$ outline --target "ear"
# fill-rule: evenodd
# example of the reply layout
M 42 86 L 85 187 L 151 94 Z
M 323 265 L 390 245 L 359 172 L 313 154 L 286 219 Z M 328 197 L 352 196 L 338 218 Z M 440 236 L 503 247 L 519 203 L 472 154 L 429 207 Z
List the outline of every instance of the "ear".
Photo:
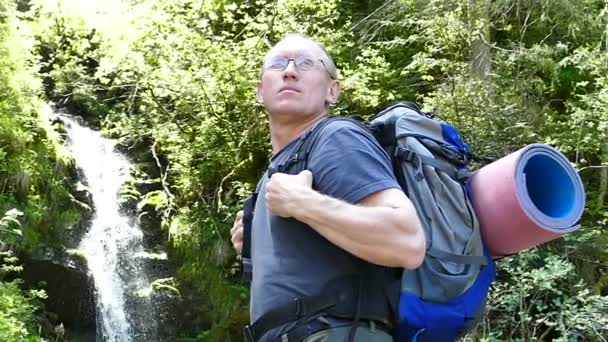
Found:
M 325 98 L 325 102 L 331 105 L 336 103 L 338 99 L 341 92 L 341 86 L 338 80 L 331 80 L 330 86 L 329 86 L 326 97 Z

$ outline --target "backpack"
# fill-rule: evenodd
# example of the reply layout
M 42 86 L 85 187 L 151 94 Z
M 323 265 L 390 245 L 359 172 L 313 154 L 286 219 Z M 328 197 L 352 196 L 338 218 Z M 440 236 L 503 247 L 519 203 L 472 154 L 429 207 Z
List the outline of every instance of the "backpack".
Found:
M 331 122 L 337 120 L 347 120 L 358 124 L 371 132 L 390 157 L 396 179 L 417 210 L 427 241 L 426 256 L 421 266 L 414 270 L 401 270 L 401 277 L 393 284 L 386 284 L 391 313 L 394 321 L 396 341 L 454 341 L 474 327 L 484 312 L 486 297 L 496 272 L 495 265 L 482 240 L 478 221 L 472 206 L 468 182 L 471 174 L 467 166 L 472 156 L 469 146 L 464 143 L 456 129 L 431 113 L 424 113 L 412 102 L 400 102 L 381 111 L 366 124 L 354 118 L 333 116 L 322 121 L 304 136 L 300 147 L 287 162 L 268 173 L 281 172 L 296 174 L 305 169 L 307 157 L 324 128 Z M 245 217 L 244 222 L 243 265 L 245 265 L 245 277 L 250 279 L 251 265 L 249 261 L 250 253 L 251 217 Z M 314 298 L 312 302 L 326 302 L 333 296 Z M 251 212 L 255 198 L 250 198 L 246 204 Z
M 417 270 L 403 270 L 397 313 L 398 323 L 398 341 L 452 341 L 473 328 L 484 312 L 487 293 L 496 273 L 495 265 L 484 244 L 480 232 L 479 223 L 473 209 L 468 182 L 471 174 L 467 166 L 472 156 L 470 147 L 464 143 L 457 130 L 431 113 L 422 113 L 414 103 L 402 102 L 386 108 L 369 121 L 369 128 L 391 158 L 396 178 L 416 209 L 427 238 L 426 255 L 422 265 Z

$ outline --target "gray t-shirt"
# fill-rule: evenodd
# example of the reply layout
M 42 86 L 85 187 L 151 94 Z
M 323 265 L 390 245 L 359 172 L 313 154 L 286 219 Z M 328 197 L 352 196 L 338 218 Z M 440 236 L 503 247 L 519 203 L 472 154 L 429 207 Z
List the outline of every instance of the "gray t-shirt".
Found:
M 266 207 L 265 192 L 268 179 L 264 174 L 260 187 L 252 224 L 252 253 L 253 275 L 251 285 L 251 321 L 254 322 L 267 311 L 297 298 L 318 294 L 328 281 L 342 276 L 359 273 L 363 269 L 384 272 L 384 267 L 369 264 L 331 243 L 309 226 L 292 218 L 283 218 L 272 214 Z M 371 134 L 354 123 L 343 121 L 335 121 L 327 125 L 312 150 L 308 158 L 308 169 L 313 173 L 313 188 L 321 193 L 355 204 L 370 194 L 389 188 L 399 188 L 389 158 Z M 275 167 L 283 163 L 294 154 L 302 143 L 301 137 L 291 142 L 271 159 L 270 167 Z M 289 324 L 267 334 L 261 341 L 271 341 L 288 329 Z

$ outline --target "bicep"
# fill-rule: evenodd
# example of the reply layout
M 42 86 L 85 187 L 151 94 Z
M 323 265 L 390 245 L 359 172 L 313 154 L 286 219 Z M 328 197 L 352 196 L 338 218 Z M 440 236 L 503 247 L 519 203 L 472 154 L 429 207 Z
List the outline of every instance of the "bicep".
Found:
M 395 233 L 402 233 L 401 237 L 403 237 L 406 244 L 410 250 L 417 250 L 424 255 L 425 238 L 420 220 L 416 210 L 413 204 L 400 188 L 391 188 L 370 194 L 355 205 L 374 210 L 377 214 L 382 215 L 381 221 L 390 225 L 395 228 Z M 418 267 L 413 265 L 419 265 L 414 263 L 407 267 Z M 398 235 L 394 235 L 394 239 L 398 239 Z
M 358 202 L 357 205 L 368 207 L 380 207 L 397 208 L 401 208 L 408 207 L 411 203 L 410 201 L 401 189 L 395 188 L 390 188 L 388 189 L 382 190 L 371 194 L 365 197 Z

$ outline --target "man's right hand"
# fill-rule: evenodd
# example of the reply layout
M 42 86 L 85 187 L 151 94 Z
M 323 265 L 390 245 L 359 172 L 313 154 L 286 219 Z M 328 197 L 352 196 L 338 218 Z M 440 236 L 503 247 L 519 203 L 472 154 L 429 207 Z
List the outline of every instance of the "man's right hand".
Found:
M 233 226 L 230 232 L 231 234 L 231 239 L 232 243 L 237 255 L 241 255 L 243 240 L 243 233 L 244 229 L 243 222 L 243 209 L 236 213 L 236 218 Z

